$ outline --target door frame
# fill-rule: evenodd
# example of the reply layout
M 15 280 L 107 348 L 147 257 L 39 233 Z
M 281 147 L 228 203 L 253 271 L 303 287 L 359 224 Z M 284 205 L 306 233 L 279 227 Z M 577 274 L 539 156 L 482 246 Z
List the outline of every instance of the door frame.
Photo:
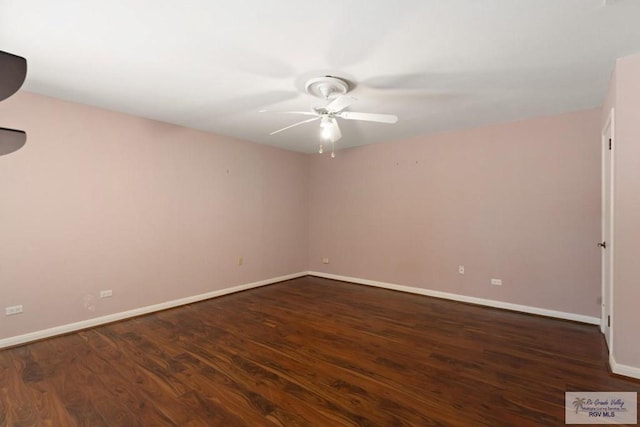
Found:
M 614 286 L 614 239 L 613 235 L 614 227 L 614 214 L 615 164 L 615 109 L 611 108 L 601 132 L 601 146 L 602 150 L 601 163 L 601 211 L 602 215 L 601 220 L 601 241 L 607 236 L 606 244 L 607 248 L 601 251 L 601 296 L 602 300 L 601 313 L 601 332 L 605 335 L 610 355 L 613 350 L 613 340 L 614 330 L 613 326 L 614 312 L 613 290 Z M 612 148 L 609 157 L 609 168 L 606 168 L 606 163 L 608 147 L 608 137 L 612 140 Z M 609 186 L 608 190 L 609 194 L 609 199 L 607 199 L 605 172 L 609 170 Z M 609 223 L 605 221 L 605 210 L 607 206 L 609 202 Z M 611 327 L 608 327 L 607 311 L 611 319 Z M 608 272 L 605 268 L 605 262 L 609 263 Z M 607 278 L 609 285 L 607 290 Z

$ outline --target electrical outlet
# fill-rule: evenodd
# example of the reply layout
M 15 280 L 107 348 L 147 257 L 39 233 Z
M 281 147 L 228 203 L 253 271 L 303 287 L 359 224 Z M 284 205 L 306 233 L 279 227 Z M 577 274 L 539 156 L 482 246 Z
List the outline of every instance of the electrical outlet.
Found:
M 465 273 L 465 267 L 463 265 L 459 265 L 459 269 L 458 270 L 459 274 L 464 275 Z
M 5 315 L 10 316 L 8 315 L 13 315 L 18 314 L 23 312 L 23 306 L 21 305 L 17 305 L 15 306 L 6 307 L 5 310 Z
M 325 264 L 329 264 L 329 258 L 327 257 L 323 257 L 322 259 L 322 263 Z
M 502 280 L 500 279 L 493 279 L 492 277 L 491 282 L 491 284 L 494 285 L 498 285 L 498 286 L 502 285 Z
M 237 260 L 237 264 L 238 266 L 242 266 L 243 264 L 243 257 L 238 257 Z
M 105 298 L 112 297 L 113 293 L 112 290 L 101 290 L 100 293 L 100 298 Z

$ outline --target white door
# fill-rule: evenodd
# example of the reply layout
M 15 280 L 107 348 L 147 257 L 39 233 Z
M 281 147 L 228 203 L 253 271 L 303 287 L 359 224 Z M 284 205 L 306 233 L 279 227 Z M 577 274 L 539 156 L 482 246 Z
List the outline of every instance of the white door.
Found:
M 597 244 L 601 248 L 602 256 L 602 314 L 601 329 L 604 334 L 609 349 L 611 352 L 612 340 L 613 303 L 612 299 L 613 277 L 613 218 L 614 158 L 613 153 L 615 149 L 614 132 L 614 111 L 612 108 L 602 133 L 602 240 Z

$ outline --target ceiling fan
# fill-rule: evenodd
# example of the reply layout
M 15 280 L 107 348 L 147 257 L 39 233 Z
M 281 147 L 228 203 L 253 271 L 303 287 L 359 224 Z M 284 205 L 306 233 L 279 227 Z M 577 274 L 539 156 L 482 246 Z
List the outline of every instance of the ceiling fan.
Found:
M 26 77 L 27 63 L 25 58 L 2 51 L 0 51 L 0 102 L 14 94 L 22 85 Z M 21 130 L 10 129 L 0 127 L 0 156 L 8 154 L 21 148 L 26 142 L 26 133 Z
M 331 101 L 326 105 L 321 107 L 312 107 L 310 111 L 286 111 L 281 113 L 312 116 L 311 118 L 295 123 L 270 133 L 271 136 L 300 125 L 320 120 L 321 137 L 323 141 L 332 142 L 332 149 L 331 156 L 335 158 L 334 143 L 342 138 L 342 134 L 337 119 L 365 121 L 390 124 L 395 124 L 398 120 L 397 115 L 344 111 L 357 99 L 345 94 L 351 89 L 345 80 L 331 76 L 325 76 L 308 80 L 305 85 L 305 89 L 308 94 Z M 319 153 L 323 153 L 324 145 L 320 143 Z

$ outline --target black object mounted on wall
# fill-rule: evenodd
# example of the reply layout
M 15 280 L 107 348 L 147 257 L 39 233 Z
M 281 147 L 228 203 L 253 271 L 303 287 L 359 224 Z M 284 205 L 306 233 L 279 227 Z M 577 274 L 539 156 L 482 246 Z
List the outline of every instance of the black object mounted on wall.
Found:
M 26 134 L 23 130 L 19 130 L 4 128 L 0 127 L 0 156 L 16 151 L 24 146 L 26 142 Z
M 0 101 L 4 100 L 17 92 L 25 81 L 27 69 L 27 62 L 25 58 L 2 51 L 0 51 Z M 0 127 L 0 156 L 8 154 L 21 148 L 26 143 L 26 135 L 25 131 L 4 128 Z
M 2 51 L 0 51 L 0 101 L 1 101 L 9 97 L 18 91 L 24 82 L 27 70 L 27 62 L 25 58 Z

